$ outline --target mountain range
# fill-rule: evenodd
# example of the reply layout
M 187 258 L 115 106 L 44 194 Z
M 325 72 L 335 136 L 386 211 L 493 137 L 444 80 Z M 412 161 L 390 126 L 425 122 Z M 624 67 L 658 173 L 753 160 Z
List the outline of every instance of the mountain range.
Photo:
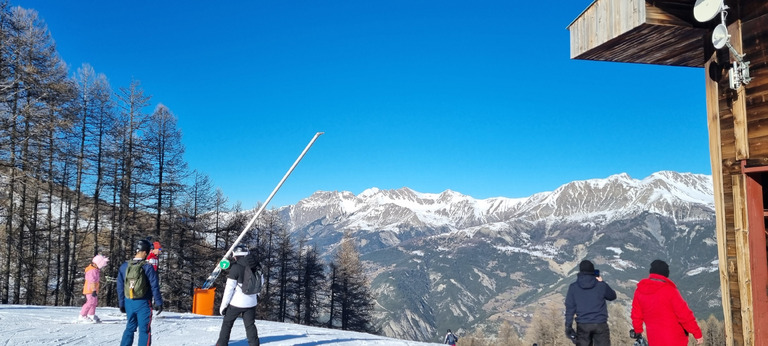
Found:
M 405 187 L 393 190 L 369 189 L 357 195 L 344 191 L 319 191 L 293 205 L 277 209 L 278 214 L 293 235 L 303 237 L 331 256 L 345 231 L 350 231 L 356 240 L 376 297 L 377 324 L 387 336 L 422 341 L 438 341 L 445 328 L 469 332 L 478 328 L 494 330 L 503 319 L 511 322 L 521 331 L 526 328 L 536 310 L 542 306 L 561 303 L 568 285 L 574 280 L 579 261 L 586 259 L 593 261 L 605 279 L 619 294 L 618 303 L 628 307 L 637 281 L 647 276 L 649 262 L 658 257 L 670 263 L 671 275 L 699 319 L 714 314 L 721 317 L 712 179 L 707 175 L 661 171 L 639 180 L 622 173 L 605 178 L 570 182 L 551 192 L 541 192 L 525 198 L 497 198 L 476 199 L 448 189 L 439 194 L 418 192 Z

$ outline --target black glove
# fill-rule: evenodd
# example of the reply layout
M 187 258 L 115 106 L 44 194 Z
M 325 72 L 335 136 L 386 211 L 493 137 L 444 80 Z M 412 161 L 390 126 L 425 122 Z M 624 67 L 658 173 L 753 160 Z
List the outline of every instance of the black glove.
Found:
M 642 333 L 638 334 L 637 335 L 634 329 L 630 329 L 629 333 L 630 337 L 631 338 L 635 339 L 639 339 L 642 338 Z
M 120 306 L 122 307 L 119 307 L 120 312 L 122 313 L 126 313 L 126 310 L 124 306 Z
M 97 292 L 93 292 L 92 294 L 94 298 L 97 298 L 98 297 Z
M 163 310 L 163 306 L 159 304 L 155 304 L 153 307 L 153 309 L 157 312 L 156 315 L 159 315 Z
M 225 316 L 227 312 L 228 308 L 227 306 L 226 308 L 224 308 L 221 312 L 221 316 Z
M 566 329 L 565 333 L 567 338 L 575 343 L 576 337 L 577 339 L 577 334 L 573 328 L 571 327 L 566 327 Z

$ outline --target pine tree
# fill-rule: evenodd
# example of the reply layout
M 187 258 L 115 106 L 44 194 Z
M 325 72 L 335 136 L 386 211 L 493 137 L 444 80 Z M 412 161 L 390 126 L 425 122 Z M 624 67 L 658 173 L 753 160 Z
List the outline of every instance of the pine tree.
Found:
M 466 345 L 469 346 L 491 346 L 496 343 L 486 336 L 482 329 L 478 328 L 476 330 L 469 334 L 462 337 L 461 342 L 462 346 Z
M 540 346 L 569 346 L 573 343 L 565 337 L 563 321 L 563 314 L 562 310 L 554 306 L 545 306 L 536 310 L 531 324 L 526 333 L 526 339 L 528 344 L 536 343 Z
M 302 298 L 299 302 L 302 306 L 302 311 L 303 315 L 298 322 L 306 325 L 321 325 L 318 319 L 321 309 L 322 292 L 326 278 L 324 271 L 324 266 L 319 257 L 316 247 L 306 247 L 304 251 L 302 270 L 305 272 L 300 281 L 300 283 L 303 288 L 303 294 Z
M 159 237 L 161 233 L 162 223 L 162 215 L 167 215 L 172 203 L 171 198 L 177 191 L 181 190 L 182 183 L 178 180 L 185 175 L 186 166 L 183 160 L 184 146 L 181 141 L 182 137 L 181 131 L 177 128 L 177 119 L 166 106 L 159 104 L 149 119 L 146 134 L 146 145 L 150 158 L 151 176 L 150 189 L 154 198 L 155 219 L 154 236 Z M 210 188 L 210 183 L 207 176 L 197 175 L 196 179 L 204 180 L 205 184 L 196 180 L 192 188 L 201 189 L 194 193 L 195 199 L 195 206 L 208 211 L 209 205 L 210 191 L 203 191 Z
M 166 253 L 169 259 L 170 269 L 166 275 L 168 284 L 166 290 L 173 293 L 169 295 L 169 303 L 175 305 L 178 309 L 185 310 L 191 309 L 191 294 L 196 286 L 203 282 L 207 274 L 199 268 L 214 268 L 221 253 L 217 253 L 215 249 L 207 243 L 207 216 L 212 208 L 210 202 L 212 198 L 212 184 L 207 175 L 197 172 L 193 172 L 191 185 L 187 188 L 185 197 L 179 208 L 178 216 L 169 221 L 169 229 L 173 230 L 163 240 L 171 245 Z
M 331 289 L 333 297 L 334 309 L 338 311 L 334 318 L 339 319 L 335 325 L 345 330 L 376 333 L 372 323 L 372 316 L 374 301 L 369 281 L 365 274 L 364 269 L 359 257 L 359 253 L 350 232 L 348 231 L 344 234 L 334 260 L 336 270 Z
M 227 206 L 228 200 L 220 188 L 216 188 L 215 194 L 213 202 L 214 208 L 214 248 L 219 249 L 220 245 L 219 243 L 222 239 L 222 232 L 224 228 L 223 219 L 223 215 L 229 211 Z
M 277 293 L 277 313 L 276 320 L 279 322 L 285 322 L 291 318 L 289 307 L 291 296 L 296 294 L 296 283 L 295 276 L 297 273 L 297 266 L 296 253 L 292 239 L 286 228 L 281 225 L 279 229 L 279 241 L 277 244 Z
M 145 161 L 145 152 L 141 146 L 140 135 L 145 128 L 147 115 L 143 110 L 149 105 L 150 97 L 145 95 L 139 81 L 133 79 L 128 87 L 120 87 L 116 95 L 118 102 L 119 109 L 118 126 L 119 130 L 118 139 L 118 152 L 122 154 L 118 160 L 121 166 L 119 170 L 118 202 L 117 233 L 121 243 L 120 248 L 131 248 L 133 240 L 146 235 L 139 234 L 136 226 L 138 202 L 141 198 L 138 178 Z
M 726 345 L 725 330 L 723 322 L 718 320 L 714 315 L 710 315 L 706 321 L 702 320 L 698 322 L 702 329 L 703 336 L 705 345 Z M 692 338 L 690 342 L 695 343 Z
M 0 17 L 0 25 L 2 40 L 0 51 L 0 67 L 2 94 L 3 132 L 0 136 L 4 139 L 0 155 L 8 164 L 8 201 L 18 201 L 18 203 L 8 203 L 5 233 L 6 244 L 1 276 L 8 279 L 2 283 L 2 301 L 20 303 L 22 298 L 21 286 L 34 286 L 36 272 L 21 270 L 39 265 L 36 251 L 37 239 L 31 240 L 37 236 L 38 208 L 40 187 L 38 182 L 44 166 L 43 148 L 48 128 L 48 111 L 50 102 L 57 94 L 64 93 L 69 82 L 66 75 L 66 67 L 57 54 L 54 44 L 45 24 L 38 16 L 36 11 L 16 7 L 9 9 L 4 3 Z M 36 293 L 35 288 L 25 291 L 27 303 L 34 300 Z M 10 296 L 10 280 L 14 282 L 13 297 Z M 15 259 L 14 272 L 10 270 L 11 258 Z
M 610 334 L 610 339 L 613 344 L 621 344 L 631 340 L 629 337 L 629 331 L 631 327 L 631 322 L 629 318 L 629 313 L 626 306 L 616 303 L 608 303 L 608 322 Z
M 512 324 L 508 321 L 504 321 L 499 328 L 498 333 L 497 340 L 496 344 L 500 345 L 519 346 L 523 346 L 522 341 L 518 333 Z
M 281 268 L 281 244 L 283 244 L 284 226 L 274 212 L 265 212 L 260 217 L 257 228 L 257 236 L 255 242 L 260 254 L 262 255 L 261 260 L 265 275 L 265 284 L 260 297 L 260 301 L 257 307 L 257 312 L 262 318 L 274 321 L 280 321 L 284 317 L 280 308 L 284 292 L 282 290 L 283 282 Z
M 92 91 L 91 95 L 92 99 L 93 114 L 91 128 L 91 138 L 93 170 L 93 192 L 92 197 L 93 205 L 91 218 L 94 224 L 93 231 L 94 254 L 99 253 L 99 234 L 102 221 L 102 193 L 107 185 L 106 182 L 106 171 L 107 163 L 110 159 L 110 152 L 109 147 L 111 140 L 110 135 L 114 133 L 115 121 L 115 117 L 114 102 L 112 98 L 113 93 L 105 74 L 97 74 L 94 79 Z M 109 252 L 113 251 L 110 245 Z

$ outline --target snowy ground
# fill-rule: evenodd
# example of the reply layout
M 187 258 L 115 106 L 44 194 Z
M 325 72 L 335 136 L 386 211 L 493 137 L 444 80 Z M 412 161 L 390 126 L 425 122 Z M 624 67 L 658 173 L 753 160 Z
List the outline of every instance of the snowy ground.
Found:
M 0 346 L 11 345 L 118 345 L 125 327 L 126 317 L 116 308 L 98 307 L 96 313 L 104 323 L 98 324 L 81 324 L 75 323 L 80 307 L 56 307 L 9 305 L 0 305 Z M 257 320 L 256 324 L 262 345 L 273 346 L 281 346 L 358 345 L 362 346 L 379 345 L 421 346 L 438 344 L 399 340 L 368 334 Z M 152 321 L 152 337 L 153 345 L 160 346 L 204 345 L 211 346 L 215 344 L 220 328 L 221 316 L 203 316 L 186 313 L 164 312 Z M 248 346 L 242 320 L 238 319 L 232 331 L 230 345 Z M 134 344 L 138 343 L 138 338 L 134 338 Z

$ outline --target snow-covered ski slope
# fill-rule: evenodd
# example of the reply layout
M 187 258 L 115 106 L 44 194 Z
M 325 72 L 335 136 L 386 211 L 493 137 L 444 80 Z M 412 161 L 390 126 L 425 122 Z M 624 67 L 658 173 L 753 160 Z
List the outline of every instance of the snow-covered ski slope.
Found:
M 116 308 L 98 307 L 96 313 L 104 322 L 100 324 L 75 324 L 80 307 L 58 307 L 11 305 L 0 305 L 0 346 L 11 345 L 33 345 L 37 346 L 64 345 L 119 345 L 126 322 L 125 316 Z M 401 340 L 368 334 L 257 320 L 256 324 L 259 332 L 261 344 L 268 346 L 280 346 L 359 345 L 363 346 L 380 345 L 422 346 L 435 344 Z M 187 313 L 163 312 L 152 321 L 152 344 L 156 346 L 215 345 L 220 328 L 221 316 L 203 316 Z M 240 318 L 233 328 L 229 345 L 248 346 L 241 318 Z M 138 341 L 137 336 L 134 340 L 134 346 Z

